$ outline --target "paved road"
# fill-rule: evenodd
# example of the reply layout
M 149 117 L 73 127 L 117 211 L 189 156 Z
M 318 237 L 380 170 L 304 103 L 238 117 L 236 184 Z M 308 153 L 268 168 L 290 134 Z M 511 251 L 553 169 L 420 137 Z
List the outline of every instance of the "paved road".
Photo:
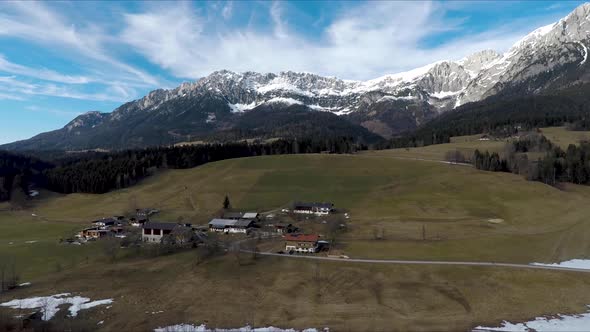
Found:
M 351 258 L 347 259 L 296 254 L 292 255 L 267 252 L 258 252 L 257 254 L 265 256 L 274 256 L 288 258 L 327 261 L 334 261 L 346 263 L 362 263 L 385 264 L 410 265 L 431 265 L 464 266 L 502 267 L 522 269 L 546 270 L 576 272 L 590 273 L 590 270 L 584 269 L 561 267 L 534 265 L 506 263 L 484 262 L 441 261 L 404 260 L 370 259 L 365 259 Z M 252 251 L 246 250 L 241 250 L 242 252 L 253 253 Z

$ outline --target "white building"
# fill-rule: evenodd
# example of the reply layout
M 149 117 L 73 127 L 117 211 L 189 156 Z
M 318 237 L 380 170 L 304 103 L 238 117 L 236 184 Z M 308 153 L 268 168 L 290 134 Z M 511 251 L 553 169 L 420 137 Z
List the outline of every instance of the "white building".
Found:
M 293 213 L 304 214 L 313 214 L 319 216 L 326 215 L 330 214 L 333 210 L 333 203 L 308 203 L 296 202 L 293 209 Z
M 209 231 L 212 232 L 235 233 L 241 233 L 246 234 L 254 222 L 250 219 L 238 219 L 240 220 L 232 219 L 212 219 L 209 223 Z
M 179 227 L 183 227 L 181 224 L 174 223 L 145 222 L 142 227 L 142 241 L 144 242 L 157 243 L 161 243 L 162 237 L 171 233 L 174 228 Z

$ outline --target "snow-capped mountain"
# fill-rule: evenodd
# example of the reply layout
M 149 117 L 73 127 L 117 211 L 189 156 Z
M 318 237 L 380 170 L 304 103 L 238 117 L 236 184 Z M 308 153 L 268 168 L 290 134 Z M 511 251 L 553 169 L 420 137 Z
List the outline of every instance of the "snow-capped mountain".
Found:
M 566 17 L 557 22 L 537 29 L 519 41 L 507 52 L 500 57 L 495 57 L 485 63 L 477 76 L 468 84 L 463 92 L 458 96 L 456 106 L 470 102 L 477 101 L 502 92 L 509 87 L 513 87 L 524 83 L 538 76 L 552 76 L 547 79 L 527 84 L 525 92 L 536 93 L 551 87 L 552 83 L 563 77 L 571 70 L 578 70 L 586 64 L 590 34 L 590 4 L 582 4 Z
M 291 108 L 326 112 L 355 126 L 361 126 L 386 138 L 415 128 L 438 115 L 463 105 L 490 97 L 506 97 L 545 93 L 590 81 L 590 73 L 587 60 L 590 43 L 590 4 L 584 4 L 556 23 L 535 30 L 514 45 L 504 55 L 490 50 L 478 52 L 458 61 L 440 61 L 406 72 L 388 75 L 366 81 L 354 81 L 299 72 L 261 73 L 251 72 L 237 73 L 226 70 L 217 71 L 195 82 L 184 83 L 174 89 L 153 91 L 141 99 L 124 104 L 110 113 L 87 112 L 51 135 L 42 134 L 34 139 L 45 147 L 58 146 L 72 148 L 100 147 L 107 140 L 112 147 L 143 146 L 185 141 L 197 136 L 234 129 L 243 130 L 240 126 L 241 118 L 262 108 L 279 112 Z M 251 115 L 247 121 L 250 129 L 255 118 L 264 126 L 264 118 Z M 52 140 L 75 140 L 76 144 L 58 144 Z M 9 146 L 22 146 L 21 142 Z M 357 133 L 359 128 L 349 129 Z

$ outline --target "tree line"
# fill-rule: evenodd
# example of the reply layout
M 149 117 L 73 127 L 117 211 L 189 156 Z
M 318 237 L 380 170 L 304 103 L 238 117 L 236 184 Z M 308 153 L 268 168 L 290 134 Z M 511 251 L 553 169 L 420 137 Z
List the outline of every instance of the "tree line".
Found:
M 109 153 L 97 153 L 69 155 L 49 161 L 43 161 L 34 157 L 4 152 L 0 153 L 0 200 L 7 200 L 18 193 L 26 192 L 29 185 L 33 184 L 60 193 L 102 193 L 130 186 L 161 169 L 180 169 L 191 168 L 211 162 L 234 158 L 269 155 L 308 153 L 352 153 L 368 147 L 357 143 L 354 137 L 337 137 L 335 138 L 280 139 L 264 143 L 250 143 L 246 142 L 218 144 L 205 144 L 185 146 L 158 147 Z
M 489 171 L 511 172 L 525 176 L 529 180 L 542 182 L 553 186 L 559 182 L 567 182 L 586 185 L 590 185 L 590 143 L 583 142 L 578 145 L 570 144 L 565 151 L 558 146 L 553 145 L 548 139 L 539 134 L 534 134 L 522 137 L 518 141 L 508 144 L 504 152 L 504 158 L 500 158 L 498 153 L 494 153 L 475 151 L 472 159 L 474 166 L 478 169 Z M 530 161 L 527 152 L 543 153 L 540 157 Z

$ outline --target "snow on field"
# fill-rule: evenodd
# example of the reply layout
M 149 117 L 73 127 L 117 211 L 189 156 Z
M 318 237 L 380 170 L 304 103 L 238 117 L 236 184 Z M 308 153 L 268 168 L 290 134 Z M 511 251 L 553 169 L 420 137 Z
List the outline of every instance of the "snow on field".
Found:
M 31 285 L 31 283 L 29 282 L 24 282 L 26 283 L 22 283 L 17 286 L 19 287 L 26 287 Z
M 0 306 L 13 308 L 14 309 L 39 309 L 43 314 L 43 320 L 47 321 L 54 317 L 59 310 L 59 306 L 70 304 L 69 311 L 71 317 L 76 317 L 79 311 L 92 308 L 97 306 L 110 304 L 114 301 L 111 299 L 92 301 L 88 298 L 79 296 L 70 296 L 70 293 L 63 293 L 54 295 L 42 297 L 35 297 L 23 299 L 17 299 L 4 303 L 0 303 Z
M 207 328 L 206 325 L 179 324 L 161 328 L 157 328 L 153 331 L 158 332 L 299 332 L 298 330 L 292 329 L 284 329 L 273 327 L 267 327 L 255 328 L 248 326 L 232 329 L 225 329 Z M 300 332 L 319 332 L 317 329 L 312 328 L 303 330 Z M 324 329 L 324 331 L 328 331 L 328 329 Z
M 563 331 L 571 332 L 584 331 L 590 331 L 590 310 L 588 313 L 577 315 L 557 315 L 557 317 L 551 318 L 539 317 L 534 320 L 522 323 L 516 323 L 516 324 L 504 321 L 500 327 L 486 327 L 478 326 L 472 331 L 507 331 L 524 332 L 535 331 L 539 332 L 548 331 L 554 332 Z
M 579 269 L 590 269 L 590 259 L 572 259 L 572 260 L 560 262 L 560 263 L 547 264 L 541 263 L 532 263 L 532 265 L 544 266 L 555 267 L 576 268 Z

